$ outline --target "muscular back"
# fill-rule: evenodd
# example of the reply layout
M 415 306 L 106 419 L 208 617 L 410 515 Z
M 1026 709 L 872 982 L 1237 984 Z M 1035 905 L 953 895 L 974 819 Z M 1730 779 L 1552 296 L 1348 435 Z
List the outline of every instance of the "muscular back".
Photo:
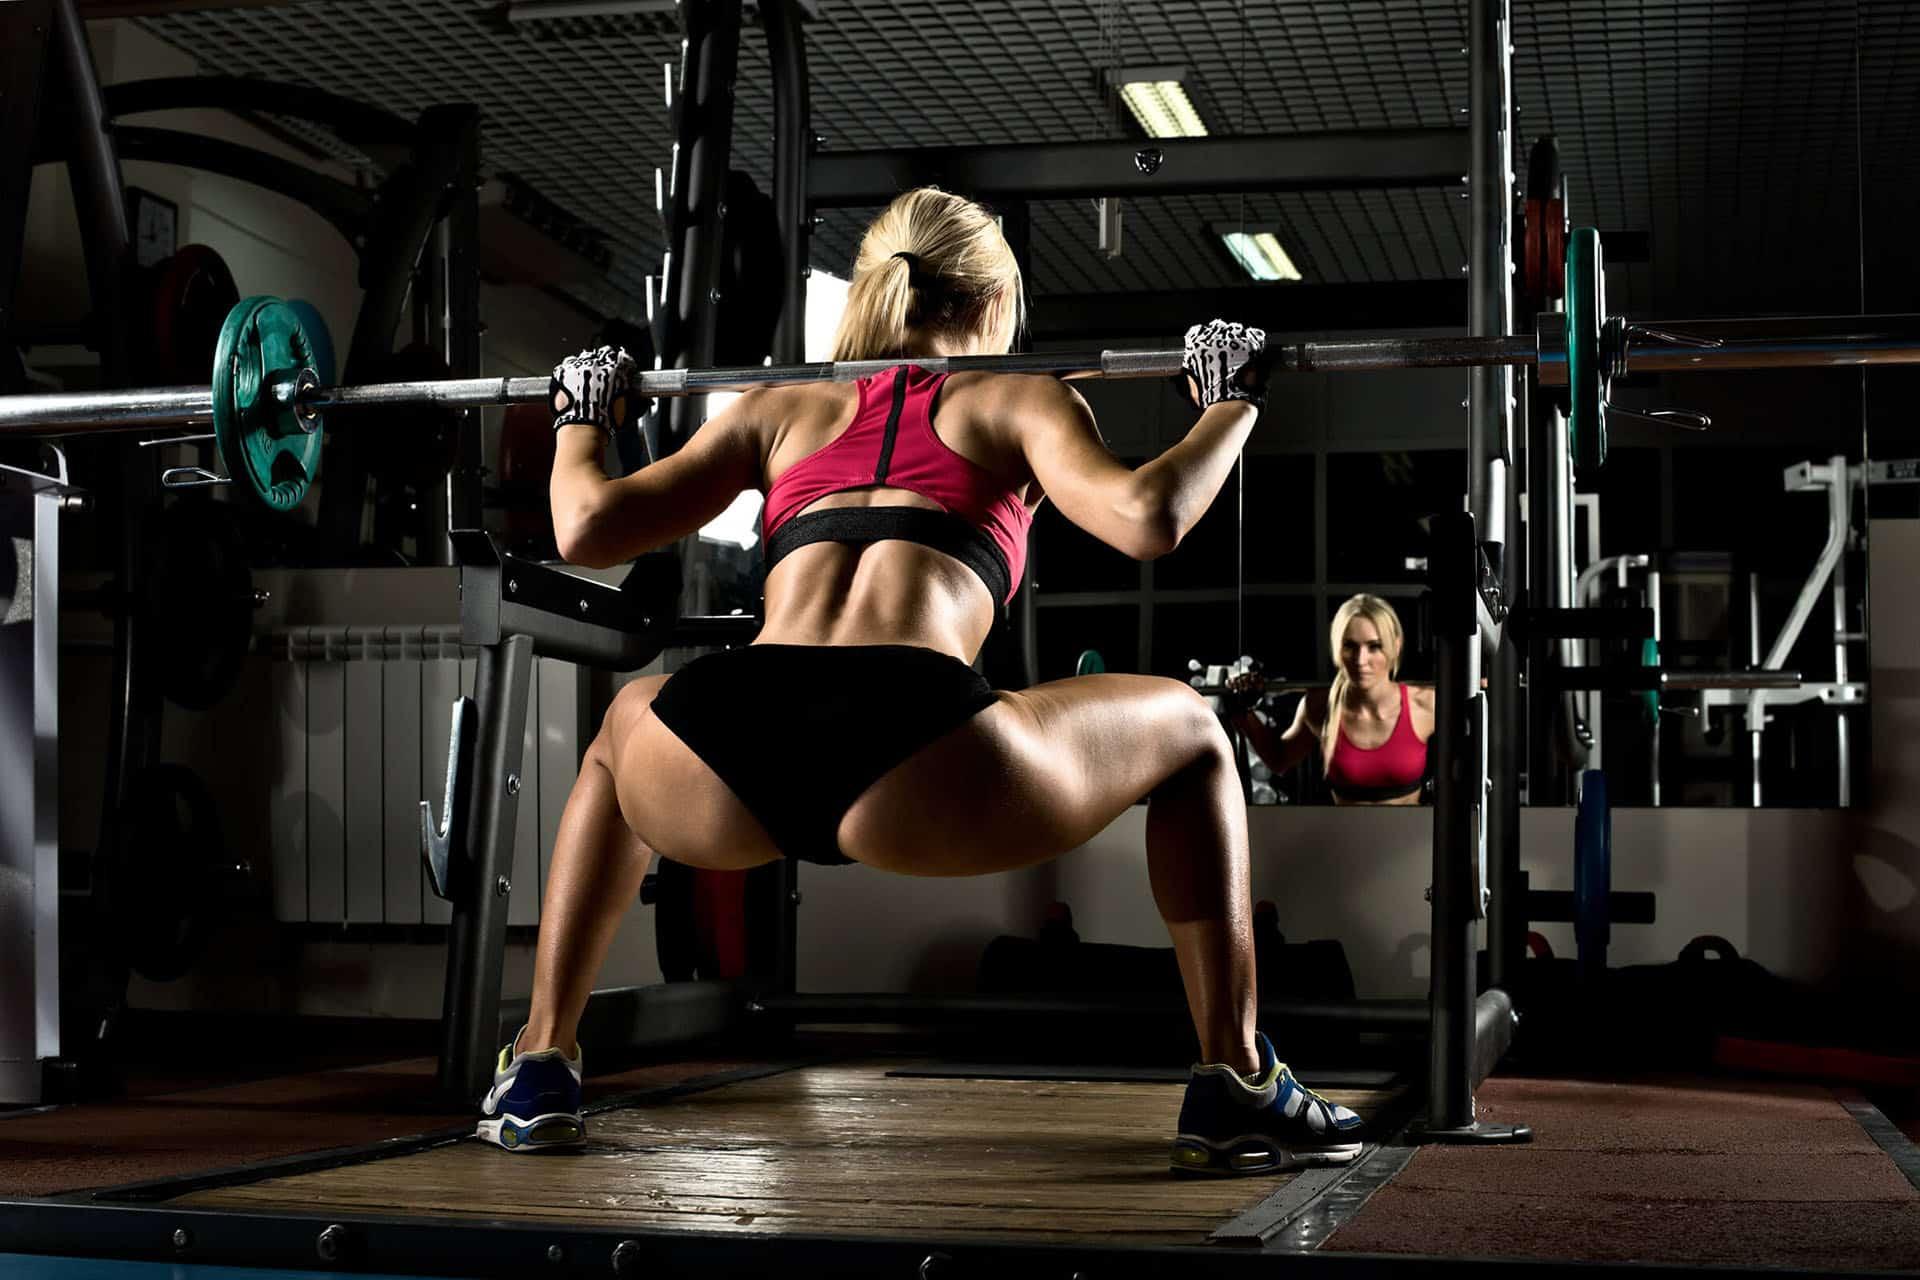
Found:
M 768 576 L 763 642 L 801 644 L 908 644 L 931 648 L 971 662 L 992 624 L 996 604 L 977 574 L 949 556 L 914 542 L 889 541 L 860 545 L 823 542 L 801 547 L 783 559 Z M 946 380 L 934 404 L 933 427 L 943 444 L 1002 480 L 1031 511 L 1042 499 L 1019 438 L 1022 426 L 1047 412 L 1047 390 L 1032 384 L 1054 380 L 962 372 Z M 753 416 L 765 441 L 760 489 L 764 493 L 785 470 L 833 442 L 852 422 L 860 401 L 856 387 L 838 384 L 768 390 Z M 827 495 L 805 508 L 806 512 L 843 507 L 899 505 L 938 509 L 933 501 L 906 489 L 873 486 Z
M 947 379 L 932 415 L 940 442 L 997 477 L 1029 512 L 1045 497 L 1072 523 L 1123 554 L 1145 560 L 1170 552 L 1211 504 L 1252 427 L 1256 413 L 1245 401 L 1222 401 L 1207 408 L 1184 439 L 1136 471 L 1107 453 L 1085 401 L 1065 382 L 1046 376 L 969 373 Z M 562 428 L 549 492 L 562 558 L 589 567 L 616 565 L 697 531 L 747 488 L 767 492 L 775 478 L 846 431 L 858 410 L 855 387 L 817 385 L 750 391 L 701 427 L 681 450 L 629 476 L 609 480 L 599 468 L 603 441 L 587 427 Z M 997 604 L 976 574 L 942 553 L 909 542 L 887 541 L 858 546 L 824 543 L 799 546 L 768 575 L 763 642 L 803 644 L 905 644 L 928 647 L 971 662 L 991 627 Z M 824 496 L 810 507 L 899 504 L 929 506 L 929 500 L 897 488 L 873 487 Z

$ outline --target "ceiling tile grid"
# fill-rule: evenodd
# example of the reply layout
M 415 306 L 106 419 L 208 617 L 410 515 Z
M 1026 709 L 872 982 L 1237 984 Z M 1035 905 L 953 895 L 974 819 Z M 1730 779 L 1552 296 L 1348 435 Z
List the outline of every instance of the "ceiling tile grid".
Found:
M 1559 137 L 1575 222 L 1649 233 L 1653 260 L 1609 270 L 1610 305 L 1641 316 L 1858 304 L 1864 223 L 1874 269 L 1914 265 L 1907 237 L 1920 180 L 1913 147 L 1920 110 L 1920 20 L 1894 0 L 1514 0 L 1516 150 L 1543 133 Z M 1462 123 L 1467 91 L 1465 0 L 1357 0 L 1353 3 L 1250 3 L 1246 0 L 978 0 L 820 0 L 806 29 L 813 125 L 832 149 L 1094 140 L 1126 136 L 1113 100 L 1096 86 L 1106 68 L 1184 64 L 1190 94 L 1215 134 L 1433 127 Z M 300 0 L 289 5 L 187 12 L 141 20 L 214 71 L 307 82 L 411 116 L 436 103 L 471 100 L 482 109 L 485 165 L 515 173 L 607 234 L 616 256 L 600 306 L 635 313 L 662 247 L 653 171 L 669 163 L 672 139 L 661 64 L 678 61 L 680 37 L 670 12 L 516 25 L 501 23 L 492 0 Z M 1466 257 L 1467 203 L 1459 190 L 1390 190 L 1128 200 L 1123 256 L 1098 253 L 1091 201 L 1038 202 L 1031 212 L 1034 292 L 1133 291 L 1230 284 L 1241 279 L 1212 240 L 1216 224 L 1274 225 L 1307 280 L 1329 283 L 1455 278 Z M 770 187 L 772 101 L 763 36 L 751 24 L 742 32 L 734 163 Z M 844 274 L 865 213 L 835 209 L 815 233 L 815 266 Z

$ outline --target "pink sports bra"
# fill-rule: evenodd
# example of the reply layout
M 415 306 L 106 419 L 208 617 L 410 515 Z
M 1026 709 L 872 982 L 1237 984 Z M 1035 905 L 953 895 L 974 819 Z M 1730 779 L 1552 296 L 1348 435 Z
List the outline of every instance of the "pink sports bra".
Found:
M 1419 789 L 1424 780 L 1428 755 L 1427 744 L 1419 739 L 1413 727 L 1407 684 L 1400 685 L 1400 716 L 1389 738 L 1377 748 L 1366 749 L 1354 746 L 1341 726 L 1326 776 L 1329 787 L 1348 800 L 1373 800 L 1394 798 Z M 1339 709 L 1330 707 L 1328 715 L 1340 714 Z
M 954 556 L 977 572 L 997 601 L 1007 602 L 1021 581 L 1032 515 L 1017 492 L 1008 490 L 1001 480 L 947 446 L 935 432 L 931 420 L 933 403 L 946 377 L 909 364 L 856 382 L 861 401 L 852 422 L 836 439 L 784 470 L 770 487 L 762 516 L 767 570 L 798 547 L 821 541 L 860 543 L 896 539 L 919 542 Z M 828 494 L 875 486 L 903 488 L 939 504 L 940 510 L 900 506 L 833 508 L 798 515 L 809 505 Z

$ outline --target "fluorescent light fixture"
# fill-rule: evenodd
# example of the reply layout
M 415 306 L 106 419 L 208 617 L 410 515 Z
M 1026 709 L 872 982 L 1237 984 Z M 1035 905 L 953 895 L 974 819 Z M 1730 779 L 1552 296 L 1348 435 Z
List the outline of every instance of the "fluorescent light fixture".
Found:
M 1273 232 L 1259 229 L 1216 228 L 1230 254 L 1253 279 L 1265 281 L 1300 281 L 1303 277 Z
M 1195 137 L 1207 136 L 1208 130 L 1189 99 L 1182 85 L 1186 67 L 1173 65 L 1114 68 L 1107 73 L 1107 82 L 1118 89 L 1121 98 L 1145 132 L 1154 138 Z
M 678 11 L 678 0 L 507 0 L 503 15 L 508 23 L 526 23 L 559 20 L 637 15 L 671 15 Z M 818 0 L 799 0 L 804 20 L 818 20 Z M 757 0 L 748 0 L 743 6 L 743 19 L 758 19 Z

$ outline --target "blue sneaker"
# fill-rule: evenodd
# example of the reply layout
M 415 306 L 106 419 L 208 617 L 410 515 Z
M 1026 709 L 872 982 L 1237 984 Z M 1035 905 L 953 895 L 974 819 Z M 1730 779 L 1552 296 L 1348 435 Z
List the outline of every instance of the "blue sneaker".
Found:
M 570 1060 L 557 1047 L 531 1053 L 514 1053 L 517 1037 L 501 1050 L 492 1088 L 480 1104 L 483 1115 L 475 1135 L 508 1151 L 536 1150 L 579 1143 L 585 1136 L 585 1123 L 581 1114 L 582 1072 L 578 1047 Z
M 1300 1167 L 1348 1163 L 1360 1153 L 1362 1119 L 1351 1110 L 1328 1101 L 1298 1083 L 1264 1034 L 1256 1034 L 1260 1070 L 1246 1078 L 1224 1065 L 1193 1066 L 1171 1153 L 1171 1167 L 1178 1172 L 1234 1176 L 1272 1173 Z

